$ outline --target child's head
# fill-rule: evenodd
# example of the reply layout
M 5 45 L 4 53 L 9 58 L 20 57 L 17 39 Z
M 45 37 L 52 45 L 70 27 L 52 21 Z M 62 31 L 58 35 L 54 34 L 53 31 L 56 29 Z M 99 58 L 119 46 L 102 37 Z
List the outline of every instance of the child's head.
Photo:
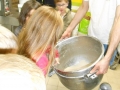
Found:
M 28 19 L 37 8 L 41 6 L 41 4 L 35 0 L 30 0 L 25 3 L 24 4 L 22 8 L 21 7 L 21 11 L 19 17 L 19 21 L 22 26 L 23 26 Z
M 4 27 L 0 25 L 0 54 L 14 53 L 16 53 L 18 48 L 18 42 L 17 38 L 11 31 Z
M 4 54 L 6 55 L 1 54 L 0 57 L 0 90 L 46 90 L 45 79 L 43 74 L 41 70 L 36 65 L 36 64 L 29 59 L 23 56 L 22 56 L 15 54 Z
M 68 6 L 69 1 L 67 0 L 54 0 L 56 7 L 56 9 L 62 13 L 64 13 L 66 9 Z
M 56 43 L 60 37 L 61 31 L 63 27 L 63 21 L 59 14 L 54 8 L 47 6 L 40 6 L 42 7 L 38 8 L 30 18 L 28 23 L 26 25 L 24 29 L 25 30 L 22 30 L 18 37 L 19 41 L 19 51 L 18 53 L 26 56 L 32 58 L 36 56 L 39 51 L 39 54 L 45 52 L 45 51 L 49 46 L 50 44 L 51 48 L 51 52 L 50 56 L 53 58 L 54 53 L 53 48 L 54 48 Z

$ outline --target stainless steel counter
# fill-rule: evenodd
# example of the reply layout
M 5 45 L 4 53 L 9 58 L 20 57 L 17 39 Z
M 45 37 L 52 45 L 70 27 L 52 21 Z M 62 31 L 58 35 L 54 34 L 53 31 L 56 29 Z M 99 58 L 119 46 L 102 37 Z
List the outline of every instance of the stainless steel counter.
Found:
M 19 26 L 18 15 L 19 17 L 18 7 L 17 6 L 18 2 L 14 3 L 11 2 L 10 13 L 9 15 L 5 16 L 0 16 L 0 24 L 1 24 L 6 27 L 12 31 L 15 31 L 13 30 L 17 27 L 15 26 Z

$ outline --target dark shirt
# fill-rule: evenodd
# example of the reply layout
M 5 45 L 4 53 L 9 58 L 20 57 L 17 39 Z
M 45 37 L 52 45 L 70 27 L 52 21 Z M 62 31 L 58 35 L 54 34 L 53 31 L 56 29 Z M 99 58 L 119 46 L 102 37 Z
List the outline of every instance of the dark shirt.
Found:
M 22 28 L 22 26 L 18 26 L 15 30 L 14 33 L 17 37 L 18 36 Z

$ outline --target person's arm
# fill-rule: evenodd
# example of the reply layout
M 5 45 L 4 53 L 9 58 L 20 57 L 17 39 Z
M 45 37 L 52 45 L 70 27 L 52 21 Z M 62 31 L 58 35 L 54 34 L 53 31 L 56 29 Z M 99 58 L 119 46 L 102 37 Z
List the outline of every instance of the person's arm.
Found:
M 113 26 L 110 38 L 110 41 L 107 53 L 106 53 L 105 57 L 109 62 L 111 58 L 113 53 L 117 47 L 120 41 L 120 6 L 118 6 L 116 12 L 116 14 Z
M 97 74 L 103 74 L 107 72 L 109 65 L 109 63 L 111 59 L 113 53 L 117 47 L 120 41 L 120 6 L 118 6 L 116 10 L 116 14 L 114 22 L 112 29 L 112 32 L 111 33 L 109 46 L 107 52 L 105 56 L 101 61 L 97 63 L 93 69 L 92 68 L 91 73 L 95 73 L 93 72 L 97 71 L 96 75 Z
M 80 6 L 78 10 L 70 24 L 67 28 L 65 32 L 63 34 L 61 38 L 62 39 L 67 38 L 65 37 L 70 37 L 72 31 L 72 29 L 73 31 L 76 26 L 81 20 L 85 15 L 89 8 L 89 2 L 87 1 L 83 1 L 82 5 Z

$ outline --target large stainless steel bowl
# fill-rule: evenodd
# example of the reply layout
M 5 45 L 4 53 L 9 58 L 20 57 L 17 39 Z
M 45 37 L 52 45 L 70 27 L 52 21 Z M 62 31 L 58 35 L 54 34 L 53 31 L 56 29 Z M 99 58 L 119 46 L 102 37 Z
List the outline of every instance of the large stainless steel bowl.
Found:
M 86 80 L 85 76 L 89 74 L 90 71 L 99 60 L 103 57 L 104 51 L 103 45 L 102 45 L 100 41 L 93 37 L 85 36 L 78 36 L 76 37 L 72 37 L 68 39 L 62 41 L 57 44 L 57 46 L 56 46 L 59 52 L 60 56 L 60 64 L 54 65 L 54 69 L 62 84 L 66 87 L 71 90 L 92 90 L 101 80 L 103 75 L 100 75 L 94 78 L 88 78 Z M 94 77 L 94 75 L 92 76 Z

